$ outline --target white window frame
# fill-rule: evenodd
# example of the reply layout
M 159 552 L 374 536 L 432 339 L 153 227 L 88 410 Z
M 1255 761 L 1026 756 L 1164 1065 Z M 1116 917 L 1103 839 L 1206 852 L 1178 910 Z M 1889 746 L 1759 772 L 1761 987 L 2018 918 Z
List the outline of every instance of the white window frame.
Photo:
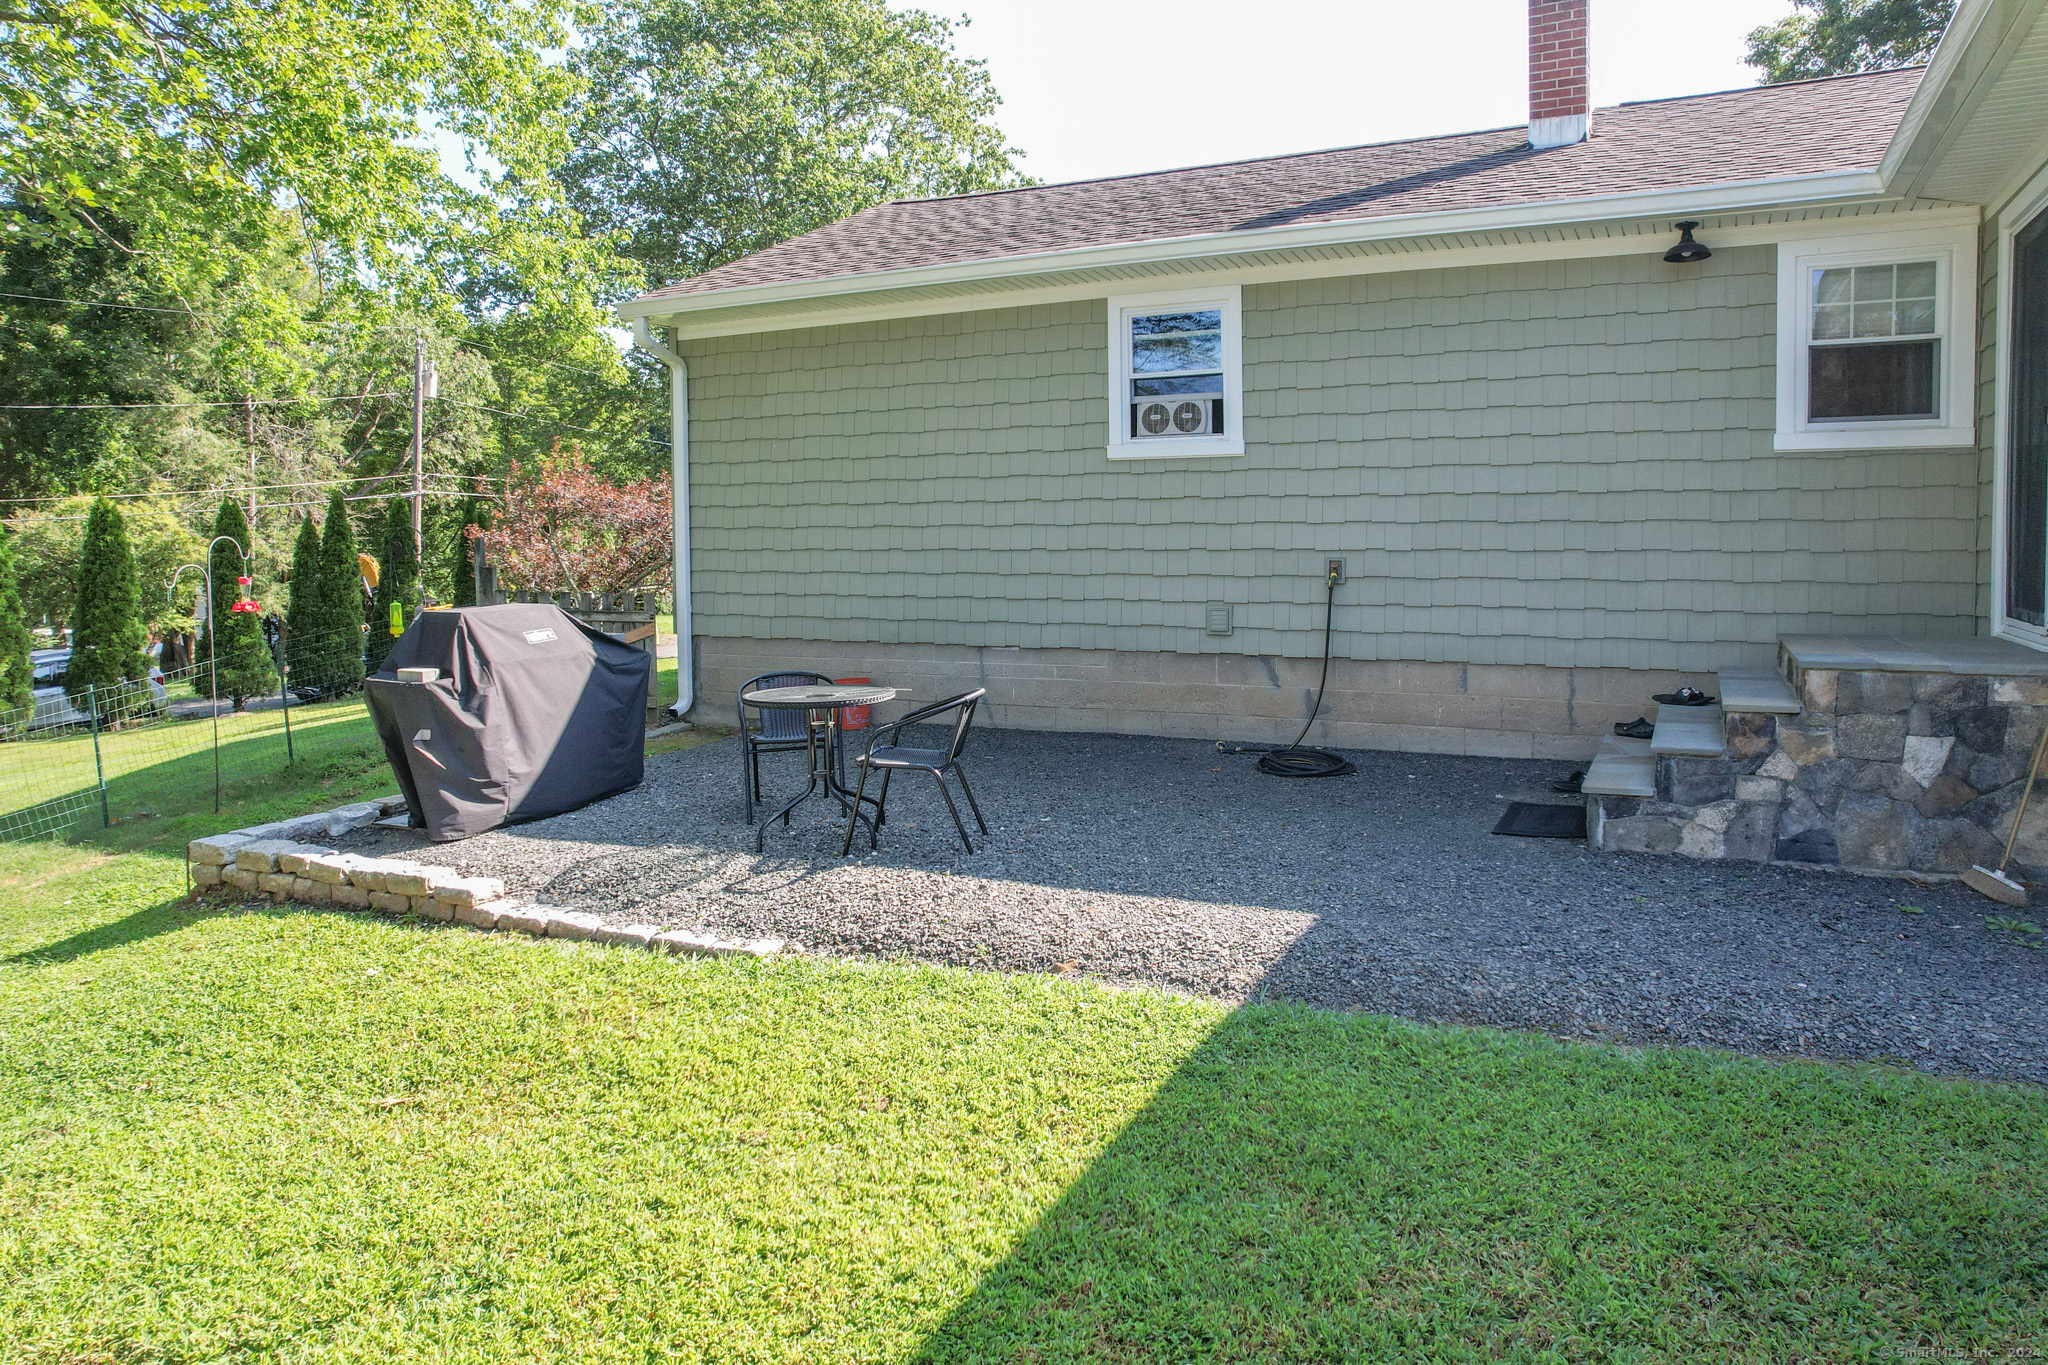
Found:
M 1778 245 L 1777 417 L 1774 448 L 1780 451 L 1865 450 L 1907 448 L 1955 448 L 1975 445 L 1977 229 L 1968 224 L 1943 228 L 1921 228 L 1781 240 Z M 1811 280 L 1817 270 L 1847 266 L 1897 264 L 1932 260 L 1936 265 L 1937 364 L 1935 417 L 1809 420 L 1809 353 L 1812 323 Z
M 1998 211 L 1997 272 L 1994 332 L 1996 337 L 1993 426 L 1994 490 L 1992 513 L 1990 634 L 2048 653 L 2048 631 L 2005 615 L 2010 594 L 2008 577 L 2010 469 L 2010 379 L 2014 303 L 2013 280 L 2016 236 L 2040 214 L 2048 211 L 2048 168 L 2041 170 Z
M 1242 288 L 1238 284 L 1117 296 L 1108 299 L 1109 426 L 1107 456 L 1113 460 L 1243 456 L 1244 452 L 1242 397 Z M 1192 309 L 1218 309 L 1222 313 L 1224 425 L 1221 435 L 1133 438 L 1129 435 L 1131 363 L 1130 319 L 1135 315 Z

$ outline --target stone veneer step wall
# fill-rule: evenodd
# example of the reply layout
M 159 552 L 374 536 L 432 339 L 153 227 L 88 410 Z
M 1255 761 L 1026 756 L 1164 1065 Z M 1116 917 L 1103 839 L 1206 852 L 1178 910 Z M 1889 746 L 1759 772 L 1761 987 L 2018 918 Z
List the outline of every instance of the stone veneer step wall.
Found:
M 2048 718 L 2048 659 L 2000 641 L 1959 642 L 1956 650 L 1871 641 L 1788 641 L 1781 663 L 1803 706 L 1797 716 L 1731 712 L 1724 717 L 1725 750 L 1719 757 L 1659 757 L 1654 797 L 1590 796 L 1587 801 L 1589 843 L 1595 849 L 1838 866 L 1865 870 L 1957 873 L 1973 864 L 1995 865 L 2002 853 L 2036 742 Z M 2048 871 L 2048 801 L 2031 804 L 2013 857 L 2024 877 Z M 1945 671 L 1958 663 L 2007 672 Z

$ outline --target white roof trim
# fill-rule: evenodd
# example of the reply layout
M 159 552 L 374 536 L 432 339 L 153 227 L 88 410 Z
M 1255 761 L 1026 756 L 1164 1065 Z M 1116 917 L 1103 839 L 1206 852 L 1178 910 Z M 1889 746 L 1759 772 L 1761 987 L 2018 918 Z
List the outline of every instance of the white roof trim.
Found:
M 695 312 L 810 299 L 824 300 L 887 290 L 1044 275 L 1068 270 L 1169 262 L 1188 258 L 1349 244 L 1411 237 L 1468 234 L 1660 216 L 1677 218 L 1762 208 L 1788 208 L 1882 196 L 1885 181 L 1875 169 L 1773 178 L 1581 199 L 1520 203 L 1501 207 L 1385 217 L 1139 241 L 670 296 L 634 299 L 618 307 L 620 319 L 675 317 Z
M 2037 29 L 2048 0 L 1962 0 L 1879 165 L 1890 193 L 1909 198 L 1925 194 L 1930 177 L 1943 159 L 1970 130 L 1971 121 L 2003 80 L 2011 63 Z M 1986 207 L 1994 207 L 2031 172 L 2031 164 L 2023 164 L 2008 184 L 1988 193 Z
M 1928 67 L 1918 84 L 1879 164 L 1878 173 L 1888 186 L 1918 138 L 1970 43 L 1992 7 L 1994 0 L 1960 0 Z
M 999 287 L 982 293 L 928 292 L 920 296 L 858 295 L 799 300 L 761 310 L 707 310 L 663 319 L 678 340 L 689 341 L 807 328 L 1102 299 L 1142 287 L 1250 285 L 1431 269 L 1573 260 L 1664 251 L 1672 239 L 1664 225 L 1647 231 L 1645 219 L 1595 225 L 1579 235 L 1482 244 L 1431 242 L 1426 249 L 1233 265 L 1195 258 L 1184 268 L 1170 261 L 1164 273 L 1114 279 L 1093 271 L 1086 280 L 996 282 Z M 1982 213 L 1974 206 L 1924 206 L 1875 217 L 1853 212 L 1841 217 L 1743 223 L 1718 222 L 1713 214 L 1699 236 L 1714 249 L 1772 244 L 1789 236 L 1864 231 L 1892 217 L 1924 228 L 1978 223 Z M 1772 219 L 1780 211 L 1766 209 L 1755 214 Z

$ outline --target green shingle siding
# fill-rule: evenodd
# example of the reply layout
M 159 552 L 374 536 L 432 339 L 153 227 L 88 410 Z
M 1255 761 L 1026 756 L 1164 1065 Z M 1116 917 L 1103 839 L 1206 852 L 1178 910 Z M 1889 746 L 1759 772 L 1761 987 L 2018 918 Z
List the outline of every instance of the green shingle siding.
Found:
M 1978 452 L 1773 453 L 1775 252 L 1733 248 L 1682 271 L 1649 256 L 1406 272 L 1251 286 L 1244 291 L 1245 458 L 1157 462 L 1107 460 L 1104 306 L 1095 300 L 690 343 L 696 613 L 700 632 L 722 637 L 1306 655 L 1320 651 L 1322 558 L 1344 555 L 1350 580 L 1339 591 L 1338 652 L 1359 659 L 1690 669 L 1768 660 L 1781 633 L 1970 634 L 1977 600 L 1981 502 Z M 1236 634 L 1205 636 L 1203 604 L 1234 603 Z

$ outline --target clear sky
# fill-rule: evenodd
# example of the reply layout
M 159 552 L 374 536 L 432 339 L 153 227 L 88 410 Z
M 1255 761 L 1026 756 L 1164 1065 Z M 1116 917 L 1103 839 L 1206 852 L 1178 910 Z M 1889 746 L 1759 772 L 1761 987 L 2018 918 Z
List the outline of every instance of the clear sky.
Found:
M 1044 182 L 1078 179 L 1517 124 L 1526 120 L 1526 0 L 1153 0 L 924 0 L 921 8 L 971 19 L 957 42 L 964 54 L 985 59 L 1003 101 L 999 124 L 1025 155 L 1024 169 Z M 1790 0 L 1593 0 L 1592 73 L 1596 105 L 1753 85 L 1757 74 L 1741 63 L 1746 32 L 1791 12 Z

